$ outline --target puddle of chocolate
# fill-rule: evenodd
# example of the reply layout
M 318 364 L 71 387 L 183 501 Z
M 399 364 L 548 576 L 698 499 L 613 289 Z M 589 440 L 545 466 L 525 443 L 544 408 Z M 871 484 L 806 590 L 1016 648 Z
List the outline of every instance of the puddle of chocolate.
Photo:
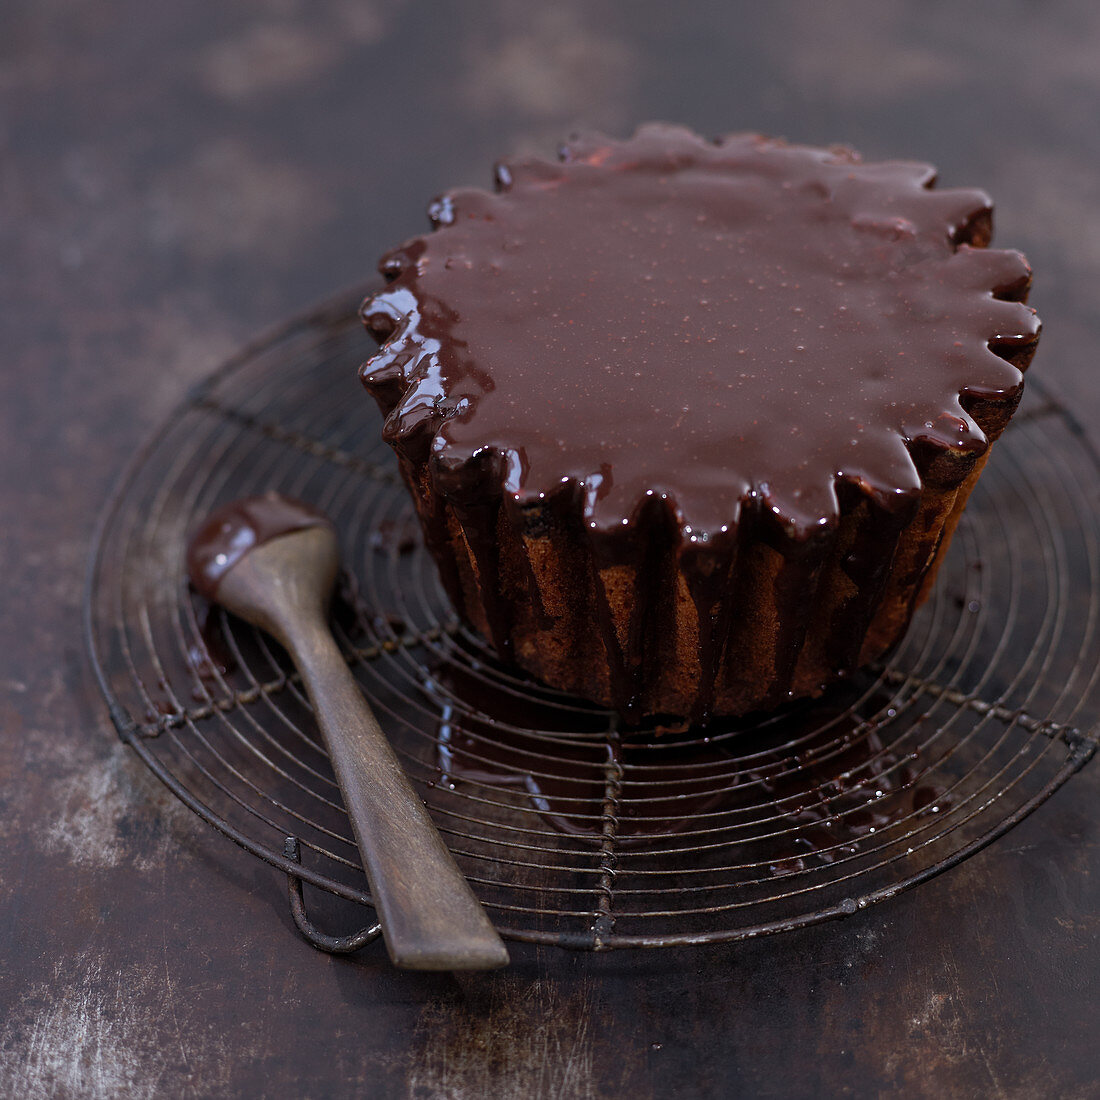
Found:
M 579 706 L 575 712 L 545 705 L 454 663 L 436 670 L 428 688 L 441 702 L 435 754 L 438 786 L 490 798 L 494 790 L 520 799 L 555 831 L 598 846 L 605 841 L 606 813 L 614 811 L 616 849 L 640 852 L 700 846 L 736 852 L 737 861 L 756 865 L 759 876 L 784 877 L 855 855 L 861 843 L 912 818 L 944 813 L 952 803 L 942 788 L 929 780 L 930 765 L 913 749 L 913 719 L 901 731 L 891 726 L 897 714 L 886 695 L 870 699 L 862 709 L 878 718 L 869 722 L 837 705 L 823 701 L 801 705 L 755 726 L 751 722 L 712 724 L 703 739 L 697 729 L 681 736 L 644 734 L 607 739 L 605 713 Z

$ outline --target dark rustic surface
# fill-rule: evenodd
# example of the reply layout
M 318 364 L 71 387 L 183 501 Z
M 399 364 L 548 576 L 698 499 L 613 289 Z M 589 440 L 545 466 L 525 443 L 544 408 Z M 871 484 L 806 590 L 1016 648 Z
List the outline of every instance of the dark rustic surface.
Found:
M 87 543 L 108 488 L 137 444 L 192 384 L 256 330 L 365 275 L 383 248 L 423 226 L 423 200 L 448 185 L 484 182 L 494 155 L 550 147 L 578 121 L 620 132 L 651 116 L 686 122 L 706 131 L 753 127 L 813 142 L 847 140 L 869 155 L 933 159 L 947 184 L 984 184 L 999 202 L 999 242 L 1024 247 L 1039 273 L 1035 298 L 1047 325 L 1036 368 L 1088 421 L 1100 416 L 1094 361 L 1100 337 L 1100 12 L 1088 2 L 712 4 L 489 2 L 459 6 L 357 1 L 67 5 L 53 0 L 0 7 L 0 301 L 2 454 L 3 704 L 0 930 L 0 1093 L 13 1096 L 240 1095 L 595 1096 L 731 1095 L 1094 1096 L 1100 1084 L 1096 1042 L 1099 892 L 1096 763 L 1010 835 L 950 874 L 846 922 L 732 947 L 596 957 L 517 947 L 509 972 L 459 977 L 395 973 L 378 945 L 349 960 L 320 956 L 295 935 L 278 875 L 192 820 L 115 740 L 83 656 L 79 616 Z

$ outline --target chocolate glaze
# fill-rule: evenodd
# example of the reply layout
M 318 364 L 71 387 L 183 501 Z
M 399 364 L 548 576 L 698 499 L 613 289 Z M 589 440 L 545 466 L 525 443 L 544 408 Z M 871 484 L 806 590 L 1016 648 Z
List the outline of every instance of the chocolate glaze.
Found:
M 209 699 L 209 690 L 217 685 L 220 680 L 234 671 L 237 665 L 222 631 L 220 615 L 212 607 L 208 607 L 199 615 L 199 636 L 201 641 L 189 645 L 187 652 L 187 665 L 197 679 L 192 685 L 192 697 L 197 701 Z
M 462 606 L 441 508 L 454 508 L 475 561 L 494 645 L 506 655 L 512 643 L 508 601 L 501 596 L 496 515 L 503 506 L 517 531 L 547 511 L 577 525 L 596 569 L 627 563 L 645 578 L 667 558 L 652 546 L 670 538 L 698 612 L 701 684 L 695 717 L 706 716 L 729 625 L 731 601 L 719 597 L 741 546 L 764 538 L 789 560 L 777 584 L 779 601 L 805 602 L 849 497 L 871 501 L 873 541 L 887 540 L 885 555 L 863 545 L 851 557 L 852 578 L 873 590 L 886 581 L 892 539 L 916 512 L 925 468 L 946 451 L 975 458 L 988 448 L 979 410 L 989 405 L 1015 405 L 1040 325 L 1024 303 L 1031 272 L 1019 252 L 988 249 L 992 206 L 984 191 L 934 188 L 934 169 L 907 161 L 865 164 L 848 148 L 814 149 L 743 133 L 709 142 L 682 128 L 649 125 L 628 141 L 580 138 L 562 150 L 560 164 L 535 159 L 499 168 L 496 194 L 471 189 L 449 193 L 429 208 L 435 230 L 388 254 L 379 265 L 390 285 L 363 305 L 363 320 L 384 345 L 360 374 L 387 417 L 384 432 L 411 483 L 426 469 L 441 511 L 421 518 L 451 596 Z M 602 620 L 617 708 L 631 714 L 646 675 L 643 637 L 651 604 L 639 599 L 626 643 Z M 853 667 L 873 604 L 868 598 L 838 625 L 838 667 Z M 793 668 L 802 642 L 797 629 L 779 632 L 775 668 Z
M 332 525 L 328 518 L 306 503 L 269 491 L 263 495 L 236 500 L 214 512 L 192 538 L 187 548 L 187 566 L 192 585 L 199 593 L 212 602 L 216 600 L 218 586 L 225 575 L 251 549 L 284 535 L 307 528 Z

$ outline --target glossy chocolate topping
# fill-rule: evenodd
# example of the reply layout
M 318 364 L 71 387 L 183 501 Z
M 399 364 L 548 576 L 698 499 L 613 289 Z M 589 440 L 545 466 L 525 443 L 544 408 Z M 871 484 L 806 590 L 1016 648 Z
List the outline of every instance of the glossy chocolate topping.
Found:
M 187 552 L 187 566 L 190 579 L 195 589 L 208 600 L 215 601 L 219 584 L 225 575 L 254 547 L 299 530 L 320 526 L 331 526 L 331 522 L 322 514 L 307 504 L 274 492 L 270 492 L 261 496 L 239 499 L 215 511 L 191 539 Z
M 719 539 L 736 527 L 745 501 L 773 515 L 789 535 L 804 537 L 838 519 L 837 481 L 850 481 L 889 509 L 908 510 L 921 486 L 912 448 L 985 450 L 986 438 L 967 410 L 976 399 L 1013 397 L 1023 380 L 1011 357 L 1034 344 L 1039 326 L 1033 311 L 1018 301 L 1029 286 L 1029 267 L 1018 252 L 984 249 L 992 225 L 989 197 L 972 189 L 933 190 L 933 169 L 907 162 L 863 164 L 852 151 L 794 146 L 748 134 L 708 142 L 683 129 L 651 125 L 629 140 L 583 139 L 563 150 L 561 164 L 534 160 L 498 169 L 498 193 L 455 191 L 432 205 L 433 232 L 387 255 L 381 266 L 391 285 L 364 305 L 364 320 L 386 345 L 363 369 L 363 379 L 388 414 L 386 438 L 416 462 L 429 454 L 432 480 L 443 496 L 470 500 L 504 493 L 520 504 L 579 493 L 589 529 L 608 533 L 631 524 L 648 500 L 664 501 L 687 543 Z

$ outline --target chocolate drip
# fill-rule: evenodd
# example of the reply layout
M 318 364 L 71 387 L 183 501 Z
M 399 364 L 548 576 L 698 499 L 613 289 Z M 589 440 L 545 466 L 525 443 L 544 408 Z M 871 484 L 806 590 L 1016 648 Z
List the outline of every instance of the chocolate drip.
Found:
M 590 582 L 594 596 L 600 630 L 608 660 L 612 705 L 629 722 L 635 722 L 642 716 L 644 683 L 657 657 L 656 635 L 658 628 L 659 604 L 657 600 L 638 598 L 638 593 L 655 593 L 662 590 L 658 577 L 671 546 L 675 545 L 668 500 L 652 493 L 641 503 L 632 522 L 648 534 L 645 540 L 628 540 L 603 532 L 590 533 L 586 543 L 589 552 Z M 625 623 L 620 609 L 624 606 L 628 609 Z M 591 492 L 586 505 L 586 513 L 591 508 Z M 624 596 L 623 586 L 630 586 Z
M 698 622 L 698 638 L 699 682 L 690 717 L 695 722 L 704 723 L 709 719 L 713 706 L 721 664 L 735 612 L 735 605 L 731 595 L 730 578 L 734 571 L 738 550 L 738 538 L 728 532 L 703 545 L 691 544 L 680 549 L 679 564 L 693 602 Z M 746 529 L 738 524 L 737 531 L 742 532 Z
M 907 523 L 912 519 L 916 501 L 911 502 L 914 507 L 890 510 L 863 496 L 857 486 L 842 486 L 842 494 L 850 499 L 853 512 L 860 511 L 859 522 L 853 523 L 851 542 L 843 548 L 843 556 L 838 565 L 842 575 L 849 580 L 856 595 L 844 600 L 832 613 L 829 631 L 835 670 L 847 673 L 856 668 L 866 635 L 890 574 L 899 537 Z
M 811 620 L 806 610 L 815 602 L 819 582 L 832 540 L 828 536 L 783 546 L 781 565 L 775 575 L 772 598 L 777 625 L 774 648 L 774 678 L 772 690 L 764 706 L 776 706 L 792 697 L 795 670 Z
M 461 523 L 466 542 L 476 569 L 476 582 L 488 620 L 492 642 L 501 656 L 511 656 L 513 646 L 511 633 L 512 627 L 511 605 L 504 597 L 500 566 L 500 556 L 497 525 L 500 503 L 480 501 L 462 505 L 455 504 L 455 513 Z

